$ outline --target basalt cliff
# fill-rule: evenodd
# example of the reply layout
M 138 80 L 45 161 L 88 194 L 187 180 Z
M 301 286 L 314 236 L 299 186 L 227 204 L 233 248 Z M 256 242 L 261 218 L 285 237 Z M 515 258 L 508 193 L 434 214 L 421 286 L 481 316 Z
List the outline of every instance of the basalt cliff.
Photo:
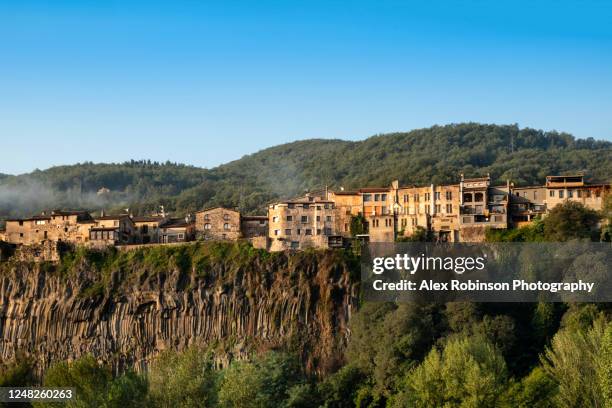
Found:
M 19 353 L 31 355 L 40 372 L 55 361 L 74 359 L 87 354 L 110 364 L 117 371 L 132 367 L 142 371 L 155 355 L 165 349 L 183 350 L 191 345 L 203 346 L 211 352 L 218 364 L 223 365 L 232 359 L 275 348 L 291 349 L 301 355 L 307 369 L 314 373 L 325 373 L 338 363 L 349 335 L 348 321 L 357 304 L 358 291 L 355 259 L 344 251 L 321 251 L 269 254 L 244 244 L 196 243 L 189 245 L 148 248 L 123 251 L 114 249 L 98 252 L 82 249 L 65 254 L 59 263 L 36 263 L 12 260 L 0 263 L 0 358 L 7 360 Z

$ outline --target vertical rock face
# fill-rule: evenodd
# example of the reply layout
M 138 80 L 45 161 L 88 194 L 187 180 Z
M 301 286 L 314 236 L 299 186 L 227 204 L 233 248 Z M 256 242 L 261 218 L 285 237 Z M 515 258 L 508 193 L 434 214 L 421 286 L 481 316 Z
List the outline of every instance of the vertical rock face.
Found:
M 262 252 L 245 258 L 231 253 L 215 258 L 204 255 L 195 260 L 201 248 L 190 249 L 190 253 L 175 248 L 159 255 L 153 268 L 147 262 L 147 248 L 135 253 L 74 257 L 68 267 L 18 262 L 6 263 L 0 267 L 0 358 L 9 359 L 21 350 L 33 356 L 39 369 L 43 370 L 54 361 L 75 359 L 88 353 L 112 365 L 117 371 L 131 366 L 141 371 L 159 351 L 166 349 L 182 350 L 193 344 L 209 347 L 220 364 L 271 348 L 288 347 L 301 353 L 306 369 L 316 374 L 331 369 L 339 360 L 349 333 L 347 323 L 357 301 L 357 284 L 352 281 L 350 264 L 342 252 L 324 252 L 268 255 Z

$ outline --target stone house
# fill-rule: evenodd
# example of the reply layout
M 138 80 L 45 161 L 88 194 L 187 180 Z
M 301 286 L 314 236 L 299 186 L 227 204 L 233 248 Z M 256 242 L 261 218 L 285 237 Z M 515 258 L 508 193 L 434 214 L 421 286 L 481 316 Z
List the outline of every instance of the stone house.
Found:
M 160 237 L 161 243 L 174 243 L 191 241 L 195 239 L 196 232 L 195 223 L 188 217 L 183 218 L 172 218 L 166 223 L 160 226 Z
M 9 243 L 16 244 L 30 245 L 39 244 L 45 241 L 74 243 L 75 244 L 80 244 L 88 242 L 88 231 L 93 222 L 91 215 L 85 211 L 68 211 L 54 210 L 48 213 L 44 212 L 39 215 L 27 218 L 11 219 L 7 220 L 4 234 L 4 240 Z
M 578 202 L 591 209 L 599 211 L 603 208 L 605 196 L 611 192 L 611 184 L 593 184 L 585 182 L 583 173 L 578 175 L 558 176 L 547 176 L 545 187 L 546 189 L 545 202 L 547 210 L 550 210 L 557 205 L 566 201 L 571 201 Z
M 334 202 L 324 198 L 309 194 L 303 197 L 274 203 L 268 206 L 270 251 L 280 251 L 290 249 L 323 248 L 342 246 L 342 238 L 336 229 L 336 223 L 335 218 L 337 214 Z
M 135 224 L 129 216 L 125 215 L 113 215 L 101 216 L 95 219 L 95 225 L 89 231 L 89 240 L 91 246 L 99 247 L 113 245 L 121 245 L 137 243 L 137 236 Z
M 213 207 L 196 212 L 195 217 L 195 224 L 196 236 L 198 239 L 211 240 L 236 240 L 241 238 L 241 216 L 239 212 L 235 210 L 221 207 Z
M 170 221 L 167 217 L 159 215 L 155 215 L 151 216 L 136 216 L 132 217 L 137 236 L 136 241 L 141 244 L 160 243 L 161 241 L 161 227 Z

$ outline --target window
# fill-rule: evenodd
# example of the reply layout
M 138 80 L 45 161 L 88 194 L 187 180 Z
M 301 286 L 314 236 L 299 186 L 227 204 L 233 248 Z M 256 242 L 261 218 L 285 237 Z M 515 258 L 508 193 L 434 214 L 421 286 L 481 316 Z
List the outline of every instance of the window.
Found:
M 66 233 L 68 232 L 68 228 L 66 226 L 64 229 L 65 234 Z
M 573 190 L 568 190 L 568 198 L 573 198 Z
M 484 201 L 484 197 L 483 193 L 479 192 L 478 192 L 476 193 L 475 194 L 474 201 L 476 202 L 480 202 Z
M 289 215 L 286 217 L 287 222 L 288 221 L 293 221 L 293 216 Z
M 374 201 L 380 201 L 380 194 L 375 194 L 374 197 Z
M 348 223 L 345 223 L 344 226 L 344 231 L 347 232 L 348 232 L 349 228 L 348 227 Z
M 327 222 L 331 222 L 332 220 L 332 216 L 328 216 L 330 215 L 326 216 L 326 220 Z
M 440 213 L 441 211 L 441 206 L 440 204 L 436 204 L 435 207 L 435 209 L 436 213 Z
M 446 191 L 445 196 L 446 200 L 452 200 L 452 191 Z
M 564 198 L 564 192 L 563 190 L 559 190 L 559 197 L 560 199 Z
M 291 229 L 285 229 L 285 235 L 289 236 L 290 234 L 291 236 Z
M 327 209 L 329 209 L 329 204 L 324 204 L 324 208 Z
M 310 205 L 308 204 L 303 204 L 303 209 L 306 210 L 310 208 Z
M 381 194 L 381 201 L 386 201 L 387 199 L 387 194 Z
M 446 212 L 447 214 L 451 214 L 452 212 L 452 204 L 447 204 L 446 207 Z
M 210 223 L 206 223 L 204 226 L 205 230 L 210 230 L 212 227 Z
M 590 190 L 586 190 L 586 197 L 589 198 L 591 197 L 591 192 Z
M 291 244 L 291 249 L 299 249 L 299 242 L 297 241 L 292 241 Z
M 580 190 L 576 190 L 576 194 L 578 198 L 581 198 L 582 196 L 582 191 Z
M 306 229 L 305 231 L 305 235 L 312 235 L 312 230 L 310 229 Z
M 409 195 L 408 194 L 404 194 L 403 197 L 403 201 L 404 203 L 408 203 L 409 199 Z
M 21 219 L 19 222 L 19 226 L 23 226 L 23 222 Z
M 43 220 L 39 220 L 35 221 L 35 224 L 38 225 L 44 225 L 45 223 L 45 221 Z
M 307 223 L 308 221 L 308 216 L 301 216 L 301 222 L 303 223 Z
M 406 227 L 407 225 L 407 219 L 403 218 L 401 220 L 401 225 L 402 227 Z
M 414 194 L 414 200 L 415 202 L 419 202 L 419 194 Z
M 316 235 L 321 235 L 321 229 L 317 229 L 316 231 Z
M 266 220 L 260 220 L 259 223 L 259 225 L 265 225 L 266 224 Z
M 278 222 L 279 217 L 277 216 L 273 216 L 273 222 Z
M 425 197 L 424 199 L 426 202 L 430 201 L 430 193 L 425 193 Z
M 274 235 L 277 236 L 279 235 L 279 230 L 277 229 L 275 230 L 274 231 Z
M 229 223 L 224 223 L 223 227 L 225 231 L 226 230 L 229 230 L 230 228 Z
M 296 208 L 295 207 L 294 203 L 288 203 L 287 207 L 290 209 Z
M 554 190 L 550 190 L 549 193 L 549 197 L 555 197 L 555 192 Z
M 471 193 L 464 193 L 463 197 L 463 201 L 466 202 L 472 202 L 472 200 L 473 198 Z
M 179 240 L 180 239 L 184 239 L 184 234 L 180 233 L 178 235 Z
M 230 217 L 228 214 L 224 214 L 223 217 L 224 220 L 227 221 L 231 218 Z
M 205 221 L 209 221 L 210 219 L 210 218 L 209 214 L 205 214 L 204 219 Z
M 371 200 L 371 194 L 364 194 L 363 197 L 363 201 L 366 202 L 370 202 Z
M 316 217 L 316 221 L 319 222 L 321 221 L 321 218 L 318 214 Z
M 297 229 L 297 235 L 301 235 L 301 229 Z
M 441 196 L 441 193 L 439 192 L 434 192 L 434 199 L 436 200 L 440 200 Z
M 595 196 L 596 198 L 600 198 L 601 194 L 600 190 L 596 190 L 595 192 Z

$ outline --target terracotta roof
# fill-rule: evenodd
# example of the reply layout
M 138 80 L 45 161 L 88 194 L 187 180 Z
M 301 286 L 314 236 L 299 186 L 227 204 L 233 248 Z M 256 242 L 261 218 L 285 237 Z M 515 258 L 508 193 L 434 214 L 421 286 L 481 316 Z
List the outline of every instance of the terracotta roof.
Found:
M 24 221 L 46 220 L 50 220 L 51 218 L 50 216 L 46 216 L 38 215 L 40 216 L 35 216 L 24 218 L 14 218 L 5 220 L 8 222 L 11 221 L 11 222 Z
M 154 222 L 163 221 L 167 218 L 160 216 L 136 216 L 131 219 L 135 222 Z
M 111 215 L 103 216 L 95 218 L 97 220 L 118 220 L 124 218 L 129 218 L 127 214 L 126 216 L 125 214 L 123 215 Z
M 390 188 L 378 187 L 373 187 L 369 188 L 360 188 L 358 191 L 361 193 L 382 193 L 389 192 Z
M 193 222 L 188 222 L 184 219 L 172 219 L 166 224 L 161 227 L 164 228 L 176 228 L 187 227 L 194 224 Z
M 209 207 L 195 212 L 198 213 L 199 213 L 208 211 L 216 209 L 220 209 L 219 208 L 224 210 L 239 213 L 239 211 L 235 209 L 225 207 L 221 206 L 212 206 L 214 207 Z

